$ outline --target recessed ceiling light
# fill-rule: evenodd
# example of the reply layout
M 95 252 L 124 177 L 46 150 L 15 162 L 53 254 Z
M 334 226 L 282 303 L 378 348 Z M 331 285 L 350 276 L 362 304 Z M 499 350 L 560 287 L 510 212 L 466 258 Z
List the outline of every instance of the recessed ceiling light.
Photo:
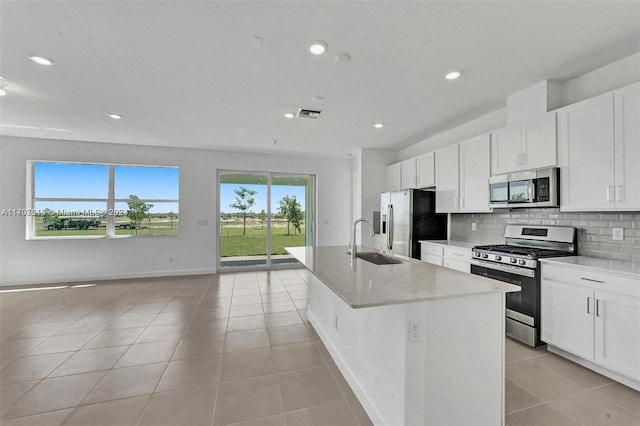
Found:
M 374 123 L 374 128 L 379 129 L 383 128 L 386 125 L 383 123 L 376 123 L 375 125 Z
M 283 114 L 285 118 L 290 119 L 294 118 L 296 116 L 292 113 L 288 112 Z
M 320 102 L 324 101 L 324 98 L 320 96 L 316 96 L 312 98 L 312 101 L 315 102 Z
M 0 86 L 0 97 L 6 96 L 7 92 L 4 90 L 4 86 Z
M 348 53 L 340 53 L 334 57 L 335 61 L 339 63 L 345 63 L 350 61 L 351 57 Z
M 308 47 L 309 52 L 315 55 L 321 55 L 325 52 L 328 47 L 328 46 L 325 42 L 321 41 L 313 41 Z
M 38 64 L 46 66 L 50 66 L 54 64 L 54 61 L 48 58 L 42 56 L 36 55 L 32 55 L 28 57 L 34 62 Z
M 0 76 L 0 80 L 5 80 L 4 77 Z
M 449 80 L 453 80 L 458 79 L 461 75 L 462 74 L 458 71 L 452 71 L 448 73 L 447 73 L 445 77 Z
M 122 117 L 122 115 L 114 113 L 109 113 L 108 116 L 109 117 L 115 120 L 120 120 Z

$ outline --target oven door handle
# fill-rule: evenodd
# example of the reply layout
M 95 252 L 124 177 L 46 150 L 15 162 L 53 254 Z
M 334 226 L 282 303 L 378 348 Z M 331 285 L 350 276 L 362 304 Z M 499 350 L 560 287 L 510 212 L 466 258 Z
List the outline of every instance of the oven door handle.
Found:
M 511 265 L 505 265 L 473 259 L 469 262 L 474 265 L 504 272 L 512 273 L 518 275 L 528 277 L 535 277 L 535 270 L 531 269 L 509 266 Z

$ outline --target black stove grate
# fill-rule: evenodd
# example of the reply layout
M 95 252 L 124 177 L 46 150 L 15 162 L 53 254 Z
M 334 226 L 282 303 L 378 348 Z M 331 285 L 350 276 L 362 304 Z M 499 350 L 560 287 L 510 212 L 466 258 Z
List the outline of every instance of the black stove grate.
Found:
M 523 256 L 527 256 L 531 258 L 555 257 L 564 256 L 569 256 L 575 254 L 569 251 L 531 247 L 525 247 L 510 245 L 484 245 L 482 246 L 474 246 L 472 249 L 497 253 Z

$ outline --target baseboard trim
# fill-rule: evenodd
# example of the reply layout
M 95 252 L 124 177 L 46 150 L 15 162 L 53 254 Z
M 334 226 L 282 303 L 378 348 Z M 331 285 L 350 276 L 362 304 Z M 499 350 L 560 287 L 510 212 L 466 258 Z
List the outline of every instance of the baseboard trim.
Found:
M 92 274 L 66 276 L 50 277 L 39 279 L 25 279 L 2 281 L 0 287 L 9 286 L 31 285 L 65 283 L 76 282 L 99 281 L 121 279 L 152 278 L 174 276 L 202 275 L 209 274 L 217 274 L 217 268 L 205 268 L 201 269 L 178 270 L 156 271 L 146 271 L 126 273 Z
M 636 390 L 640 392 L 640 382 L 627 377 L 596 364 L 572 354 L 552 345 L 548 344 L 547 349 L 548 351 L 559 355 L 596 372 Z

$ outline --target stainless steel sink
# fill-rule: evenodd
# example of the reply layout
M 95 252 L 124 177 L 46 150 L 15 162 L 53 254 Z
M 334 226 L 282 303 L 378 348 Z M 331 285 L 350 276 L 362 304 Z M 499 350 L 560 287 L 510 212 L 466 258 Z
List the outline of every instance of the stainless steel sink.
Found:
M 403 263 L 402 261 L 396 258 L 392 257 L 376 252 L 356 252 L 356 257 L 360 258 L 366 261 L 379 265 L 398 264 Z

